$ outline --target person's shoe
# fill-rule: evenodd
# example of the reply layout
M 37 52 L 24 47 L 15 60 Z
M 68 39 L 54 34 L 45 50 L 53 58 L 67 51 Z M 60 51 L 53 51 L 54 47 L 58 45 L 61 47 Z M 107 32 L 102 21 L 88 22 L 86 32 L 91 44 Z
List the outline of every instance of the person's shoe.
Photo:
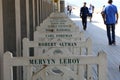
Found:
M 86 27 L 83 27 L 83 30 L 86 31 Z
M 86 29 L 83 30 L 86 31 Z
M 112 45 L 112 42 L 108 42 L 108 45 Z
M 120 64 L 119 66 L 119 72 L 120 70 Z
M 114 42 L 111 44 L 116 45 L 116 43 Z
M 107 44 L 110 45 L 112 45 L 112 43 Z

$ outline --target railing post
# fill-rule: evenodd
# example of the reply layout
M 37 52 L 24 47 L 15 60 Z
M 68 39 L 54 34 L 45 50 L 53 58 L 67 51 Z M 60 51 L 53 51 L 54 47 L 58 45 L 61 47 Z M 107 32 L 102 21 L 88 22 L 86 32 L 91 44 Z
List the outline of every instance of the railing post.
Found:
M 32 80 L 32 68 L 29 64 L 27 67 L 27 71 L 26 69 L 27 73 L 27 80 Z
M 107 54 L 106 56 L 105 52 L 102 51 L 98 53 L 99 59 L 98 73 L 99 80 L 107 80 Z
M 28 42 L 29 42 L 28 38 L 24 38 L 23 41 L 23 57 L 29 57 L 29 51 Z M 27 80 L 27 67 L 25 65 L 23 68 L 24 73 L 23 71 L 23 80 Z
M 12 58 L 12 53 L 8 52 L 7 51 L 4 55 L 3 60 L 3 70 L 4 68 L 3 73 L 3 77 L 4 79 L 2 80 L 13 80 L 13 72 L 12 67 L 10 62 L 11 56 Z
M 23 57 L 29 57 L 29 45 L 28 47 L 29 42 L 28 38 L 24 38 L 23 41 Z

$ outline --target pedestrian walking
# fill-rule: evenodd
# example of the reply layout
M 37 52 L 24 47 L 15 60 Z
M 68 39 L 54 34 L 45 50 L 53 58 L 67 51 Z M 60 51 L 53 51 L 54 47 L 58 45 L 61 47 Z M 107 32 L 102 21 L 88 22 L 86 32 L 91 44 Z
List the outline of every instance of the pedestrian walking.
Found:
M 69 15 L 71 15 L 72 10 L 72 6 L 69 6 Z
M 115 25 L 118 21 L 118 11 L 116 6 L 112 4 L 113 1 L 112 0 L 108 0 L 108 3 L 109 5 L 105 7 L 105 8 L 102 15 L 104 22 L 104 23 L 106 26 L 107 34 L 108 40 L 108 44 L 110 45 L 114 44 L 112 45 L 116 45 L 115 34 Z
M 88 9 L 89 11 L 89 15 L 90 23 L 92 21 L 92 17 L 94 12 L 94 7 L 91 3 Z
M 103 5 L 101 13 L 102 15 L 105 9 L 105 5 Z
M 72 6 L 68 5 L 67 6 L 67 15 L 71 15 L 72 10 Z
M 89 13 L 88 8 L 86 5 L 86 3 L 85 1 L 83 7 L 80 8 L 80 17 L 82 18 L 82 22 L 83 28 L 85 31 L 87 27 L 87 17 Z
M 69 5 L 67 5 L 67 16 L 69 13 Z

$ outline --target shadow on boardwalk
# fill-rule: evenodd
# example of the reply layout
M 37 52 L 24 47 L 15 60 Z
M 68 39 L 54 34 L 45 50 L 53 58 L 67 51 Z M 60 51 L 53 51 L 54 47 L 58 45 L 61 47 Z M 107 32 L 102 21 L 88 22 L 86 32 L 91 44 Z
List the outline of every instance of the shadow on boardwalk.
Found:
M 120 80 L 120 74 L 119 70 L 120 60 L 120 37 L 118 36 L 116 36 L 116 40 L 117 44 L 116 46 L 109 46 L 107 40 L 106 32 L 105 28 L 105 24 L 104 26 L 101 20 L 103 19 L 98 18 L 94 19 L 96 18 L 93 18 L 93 22 L 89 22 L 89 19 L 88 22 L 87 30 L 84 32 L 86 37 L 91 37 L 93 44 L 93 54 L 96 55 L 97 55 L 98 51 L 102 50 L 106 52 L 107 53 L 108 63 L 108 80 Z M 80 20 L 79 16 L 77 16 L 73 14 L 69 16 L 76 24 L 76 25 L 80 27 L 80 31 L 82 30 L 82 26 L 81 19 Z M 101 16 L 97 16 L 100 14 L 96 15 L 96 17 L 100 17 Z

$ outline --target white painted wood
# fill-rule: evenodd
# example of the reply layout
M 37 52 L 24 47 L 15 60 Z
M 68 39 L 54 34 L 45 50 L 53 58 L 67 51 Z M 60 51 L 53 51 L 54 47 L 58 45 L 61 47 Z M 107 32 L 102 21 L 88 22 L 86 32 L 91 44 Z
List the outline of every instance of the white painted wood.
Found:
M 83 31 L 76 33 L 78 32 L 74 32 L 70 33 L 72 32 L 59 33 L 55 33 L 51 32 L 47 33 L 42 33 L 38 31 L 35 31 L 34 34 L 34 41 L 41 41 L 41 39 L 45 39 L 46 38 L 50 39 L 59 38 L 70 39 L 68 40 L 72 39 L 77 40 L 75 39 L 81 40 L 85 40 L 84 33 L 85 32 L 81 32 Z
M 62 18 L 68 18 L 65 13 L 58 12 L 54 12 L 50 14 L 50 17 L 53 18 L 59 18 L 57 17 Z
M 30 47 L 28 43 L 29 43 L 29 39 L 25 38 L 23 40 L 23 56 L 25 57 L 29 57 L 29 47 Z
M 99 58 L 99 62 L 101 64 L 97 67 L 99 67 L 98 73 L 99 71 L 98 75 L 99 79 L 102 80 L 107 80 L 107 54 L 106 56 L 105 52 L 102 51 L 98 53 Z M 99 54 L 102 53 L 102 55 Z M 103 57 L 104 57 L 104 58 L 103 59 Z M 104 78 L 103 79 L 103 77 L 104 77 Z
M 87 55 L 89 56 L 74 55 L 61 55 L 57 56 L 59 55 L 54 56 L 56 55 L 52 55 L 46 56 L 48 55 L 43 55 L 35 57 L 13 57 L 12 54 L 13 53 L 7 52 L 4 54 L 4 80 L 13 80 L 13 78 L 11 76 L 11 70 L 12 66 L 23 66 L 28 65 L 26 66 L 30 65 L 32 66 L 35 65 L 45 65 L 43 64 L 30 64 L 29 60 L 32 59 L 55 59 L 57 61 L 60 59 L 70 58 L 73 59 L 79 59 L 80 61 L 80 63 L 78 64 L 73 64 L 75 65 L 79 65 L 92 64 L 90 65 L 94 64 L 98 64 L 99 68 L 98 69 L 99 71 L 98 76 L 99 74 L 99 79 L 97 80 L 107 80 L 107 59 L 106 54 L 102 51 L 100 52 L 99 52 L 98 56 L 94 56 L 90 55 L 92 56 Z M 64 70 L 68 70 L 69 72 L 69 68 L 63 67 L 62 68 L 59 66 L 63 66 L 66 64 L 59 64 L 59 62 L 54 63 L 56 64 L 48 64 L 46 63 L 47 68 L 46 66 L 47 69 L 49 65 L 50 66 L 58 66 L 58 68 L 62 70 L 63 73 L 66 73 L 64 77 L 63 75 L 63 77 L 69 78 L 67 76 L 71 75 L 74 76 L 74 75 L 71 74 L 75 72 L 73 72 L 70 74 L 69 75 L 67 71 Z M 46 80 L 46 69 L 43 69 L 45 73 L 41 74 L 43 76 L 44 80 Z M 37 76 L 35 77 L 33 78 L 36 79 L 37 79 L 38 76 Z M 29 66 L 29 70 L 32 71 L 30 67 Z M 74 78 L 78 78 L 77 80 L 79 79 L 79 80 L 82 80 L 80 79 L 77 77 Z M 81 70 L 80 67 L 79 69 Z M 31 75 L 30 73 L 29 76 Z M 32 80 L 32 75 L 31 78 Z M 83 73 L 82 74 L 83 76 Z
M 76 27 L 72 21 L 66 18 L 67 19 L 63 18 L 61 18 L 59 17 L 58 19 L 58 15 L 56 19 L 56 17 L 48 18 L 45 20 L 43 22 L 40 27 L 37 27 L 37 30 L 40 32 L 44 32 L 44 33 L 48 31 L 46 31 L 47 29 L 52 30 L 52 33 L 53 31 L 55 35 L 56 32 L 60 32 L 55 30 L 56 29 L 70 29 L 70 32 L 73 32 L 71 33 L 75 32 L 79 32 L 79 31 L 78 27 Z M 86 50 L 86 55 L 88 55 L 88 51 L 90 54 L 92 51 L 92 48 L 89 46 L 92 46 L 88 44 L 88 46 L 91 48 L 87 49 Z M 71 47 L 72 54 L 73 53 L 78 53 L 78 51 L 78 50 Z M 90 76 L 91 78 L 91 67 L 89 67 L 88 70 L 90 73 L 89 72 L 87 76 L 89 77 Z M 38 52 L 35 52 L 36 53 L 40 53 L 40 52 L 43 53 L 44 52 L 45 54 L 46 49 L 42 49 L 42 51 Z M 38 41 L 36 37 L 38 35 L 35 35 L 35 39 L 34 37 L 35 41 Z M 79 50 L 80 54 L 82 54 L 82 51 L 80 51 Z M 38 47 L 37 51 L 40 49 Z M 61 31 L 62 33 L 65 31 Z M 77 69 L 76 67 L 76 71 L 77 73 Z M 68 30 L 67 34 L 69 32 Z M 51 39 L 50 43 L 52 41 Z M 34 55 L 36 56 L 38 54 Z M 40 35 L 42 34 L 37 34 Z M 83 43 L 79 44 L 80 45 Z M 78 31 L 76 31 L 77 29 Z M 48 32 L 47 34 L 49 34 Z M 67 42 L 69 42 L 68 40 Z M 32 45 L 34 45 L 33 43 Z M 43 47 L 45 47 L 44 45 Z M 55 47 L 54 45 L 53 47 Z M 56 47 L 58 47 L 57 45 Z M 35 50 L 36 51 L 36 47 Z M 89 52 L 90 50 L 91 52 Z M 69 26 L 70 25 L 72 26 Z M 62 26 L 64 27 L 61 27 Z M 68 26 L 70 27 L 67 27 Z M 71 40 L 70 41 L 71 43 Z M 58 44 L 58 41 L 57 42 Z M 74 52 L 75 51 L 77 52 Z
M 58 39 L 54 39 L 50 41 L 29 41 L 29 39 L 25 38 L 23 40 L 23 53 L 25 56 L 29 56 L 29 48 L 32 47 L 33 47 L 39 50 L 39 49 L 44 48 L 55 48 L 56 47 L 63 48 L 67 47 L 65 48 L 80 48 L 78 49 L 82 48 L 80 49 L 84 48 L 88 50 L 86 50 L 86 54 L 87 56 L 89 52 L 91 56 L 92 49 L 90 44 L 92 44 L 91 41 L 91 39 L 89 38 L 85 40 L 87 41 L 83 41 L 77 40 L 76 41 L 72 40 Z M 45 44 L 46 43 L 55 44 L 55 45 L 47 46 L 41 45 L 40 47 L 40 44 Z M 72 44 L 70 45 L 63 46 L 59 44 L 61 44 L 64 43 L 62 44 L 67 43 L 69 44 L 70 43 Z M 82 54 L 81 52 L 77 52 L 77 53 L 81 53 Z
M 27 44 L 28 43 L 28 39 L 25 38 L 23 39 L 23 57 L 29 57 L 29 54 L 30 52 L 29 52 L 28 44 Z M 27 78 L 28 78 L 28 80 L 29 80 L 30 77 L 29 77 L 29 75 L 27 75 L 27 71 L 30 68 L 25 66 L 23 67 L 23 71 L 25 71 L 23 72 L 23 78 L 24 80 L 27 80 Z M 30 74 L 30 72 L 29 73 Z M 29 77 L 29 78 L 28 77 Z
M 22 25 L 21 20 L 21 15 L 20 4 L 20 0 L 15 0 L 15 25 L 16 29 L 15 27 L 16 31 L 16 54 L 17 52 L 16 56 L 19 56 L 17 57 L 22 56 L 22 53 L 21 50 L 22 52 L 21 48 L 22 44 L 21 46 L 21 23 Z M 21 78 L 21 73 L 20 68 L 17 67 L 17 74 L 16 72 L 17 76 L 16 78 L 18 78 L 18 80 L 22 79 Z
M 36 30 L 37 28 L 37 31 L 44 33 L 42 32 L 46 33 L 44 32 L 79 32 L 80 29 L 78 29 L 80 28 L 73 25 L 73 27 L 57 27 L 57 25 L 60 26 L 58 25 L 62 25 L 60 24 L 55 25 L 56 27 L 47 27 L 52 25 L 45 25 L 47 24 L 41 26 L 44 26 L 42 27 L 37 26 Z M 67 25 L 66 24 L 66 26 L 67 26 Z M 69 26 L 69 25 L 68 24 L 68 26 Z M 71 26 L 72 26 L 72 25 L 71 24 Z
M 43 23 L 40 24 L 41 27 L 43 24 L 69 24 L 76 25 L 73 21 L 68 18 L 48 18 L 44 20 Z
M 32 80 L 32 77 L 31 76 L 33 75 L 32 70 L 32 66 L 28 65 L 26 69 L 28 70 L 24 70 L 28 72 L 26 73 L 27 75 L 27 79 L 25 80 Z M 24 69 L 25 69 L 25 68 L 24 67 Z
M 10 60 L 12 57 L 12 53 L 8 52 L 6 52 L 5 54 L 4 52 L 3 61 L 3 70 L 4 68 L 3 72 L 4 70 L 3 75 L 3 80 L 13 80 L 13 77 L 12 72 L 13 74 L 12 69 L 12 65 L 11 67 L 12 62 L 10 62 Z

